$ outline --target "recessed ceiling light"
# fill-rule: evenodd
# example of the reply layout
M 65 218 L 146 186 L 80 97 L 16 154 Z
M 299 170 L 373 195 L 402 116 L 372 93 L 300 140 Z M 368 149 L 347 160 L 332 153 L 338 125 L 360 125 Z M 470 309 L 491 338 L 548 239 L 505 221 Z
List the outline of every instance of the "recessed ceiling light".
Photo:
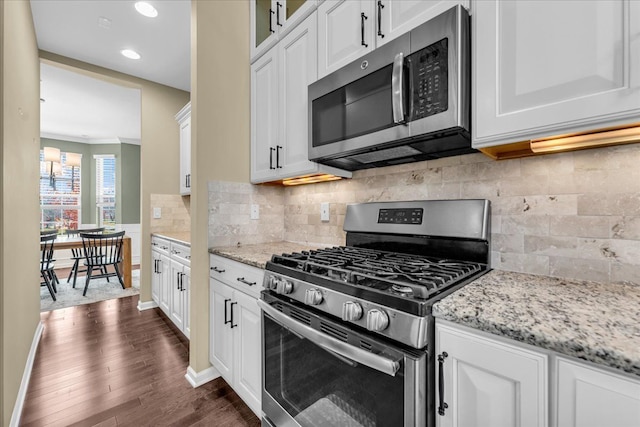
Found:
M 135 7 L 138 12 L 143 15 L 147 17 L 151 17 L 152 18 L 157 16 L 158 15 L 158 11 L 149 3 L 144 1 L 140 1 L 135 3 Z
M 121 54 L 127 58 L 136 60 L 141 58 L 141 55 L 135 51 L 130 49 L 123 49 L 122 51 L 121 49 Z

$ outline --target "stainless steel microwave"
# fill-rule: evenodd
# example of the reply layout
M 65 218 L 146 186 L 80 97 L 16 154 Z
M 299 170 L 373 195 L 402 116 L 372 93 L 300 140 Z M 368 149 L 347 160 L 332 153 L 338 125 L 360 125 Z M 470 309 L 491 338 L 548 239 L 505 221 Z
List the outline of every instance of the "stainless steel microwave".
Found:
M 309 159 L 314 161 L 350 171 L 462 154 L 473 152 L 470 142 L 470 64 L 469 15 L 462 6 L 455 6 L 407 33 L 376 49 L 309 86 Z

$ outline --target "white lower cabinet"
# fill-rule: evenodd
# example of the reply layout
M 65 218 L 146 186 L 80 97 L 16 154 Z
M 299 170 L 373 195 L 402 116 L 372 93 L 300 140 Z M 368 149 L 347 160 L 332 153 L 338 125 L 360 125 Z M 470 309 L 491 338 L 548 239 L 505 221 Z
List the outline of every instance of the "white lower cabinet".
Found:
M 186 337 L 190 338 L 190 327 L 189 323 L 190 309 L 190 247 L 153 236 L 152 241 L 152 298 L 165 314 Z
M 225 380 L 257 415 L 261 416 L 262 371 L 261 346 L 261 313 L 257 303 L 260 287 L 262 283 L 263 271 L 231 260 L 211 255 L 210 302 L 210 361 Z
M 540 349 L 511 340 L 436 319 L 436 355 L 435 359 L 436 385 L 436 408 L 440 407 L 439 380 L 440 359 L 443 359 L 444 415 L 436 414 L 436 425 L 441 427 L 458 426 L 535 426 L 570 427 L 640 427 L 640 377 L 597 366 L 593 364 L 564 356 L 552 351 Z
M 438 372 L 440 368 L 439 358 L 443 357 L 444 415 L 436 413 L 436 425 L 441 427 L 474 426 L 509 427 L 548 426 L 547 355 L 491 338 L 486 334 L 473 332 L 450 324 L 445 325 L 436 321 L 436 409 L 440 406 L 440 397 L 438 392 L 440 385 Z
M 586 364 L 563 358 L 558 357 L 556 367 L 557 389 L 557 416 L 556 425 L 560 427 L 599 427 L 604 426 L 627 427 L 635 427 L 640 426 L 640 379 L 634 379 Z

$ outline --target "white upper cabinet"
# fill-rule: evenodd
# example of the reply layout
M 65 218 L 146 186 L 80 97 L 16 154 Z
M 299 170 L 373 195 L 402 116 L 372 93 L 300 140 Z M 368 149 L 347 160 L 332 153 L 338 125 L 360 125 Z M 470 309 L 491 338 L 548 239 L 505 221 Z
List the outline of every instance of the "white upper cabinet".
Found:
M 180 195 L 190 195 L 191 191 L 191 104 L 187 103 L 175 117 L 179 124 L 180 146 Z
M 277 45 L 262 56 L 251 65 L 251 182 L 256 183 L 272 181 L 318 173 L 330 173 L 342 176 L 352 176 L 349 172 L 342 171 L 315 163 L 308 160 L 308 85 L 317 80 L 317 24 L 315 12 L 279 41 Z
M 461 3 L 467 10 L 469 6 L 468 1 L 440 0 L 375 0 L 376 16 L 375 33 L 377 46 L 380 46 L 390 41 L 456 5 Z
M 326 0 L 318 5 L 318 78 L 322 78 L 370 51 L 407 32 L 459 3 L 468 8 L 468 1 L 440 0 Z
M 373 0 L 326 0 L 318 6 L 318 77 L 321 78 L 347 64 L 364 54 L 374 49 L 376 45 L 375 34 L 375 9 Z
M 250 0 L 251 34 L 251 55 L 252 61 L 256 59 L 273 46 L 278 40 L 282 36 L 305 19 L 316 8 L 316 0 Z
M 472 132 L 473 146 L 477 148 L 637 122 L 640 112 L 640 2 L 625 0 L 585 1 L 483 1 L 473 2 L 472 19 L 473 119 Z

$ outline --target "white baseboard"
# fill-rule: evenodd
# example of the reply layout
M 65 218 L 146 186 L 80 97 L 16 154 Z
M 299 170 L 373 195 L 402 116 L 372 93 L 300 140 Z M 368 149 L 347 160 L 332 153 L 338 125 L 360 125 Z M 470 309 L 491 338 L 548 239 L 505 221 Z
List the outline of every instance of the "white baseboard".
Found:
M 20 424 L 20 420 L 29 383 L 37 350 L 44 328 L 43 322 L 39 321 L 35 331 L 31 347 L 29 352 L 18 393 L 9 426 L 12 427 L 16 427 Z
M 137 307 L 138 311 L 142 311 L 155 308 L 159 306 L 158 305 L 155 301 L 152 300 L 143 302 L 139 300 Z
M 208 382 L 220 377 L 220 373 L 212 366 L 202 371 L 197 372 L 189 365 L 185 377 L 190 384 L 191 384 L 194 389 Z

